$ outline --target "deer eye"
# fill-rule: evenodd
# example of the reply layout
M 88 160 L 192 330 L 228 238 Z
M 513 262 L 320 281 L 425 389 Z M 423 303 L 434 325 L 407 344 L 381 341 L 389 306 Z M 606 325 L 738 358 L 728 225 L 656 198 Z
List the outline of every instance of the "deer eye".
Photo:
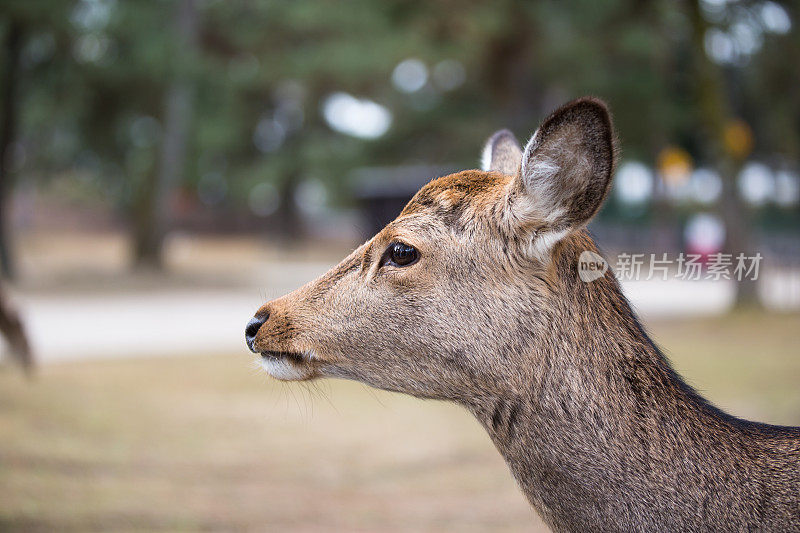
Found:
M 398 242 L 394 243 L 390 244 L 386 254 L 386 258 L 384 262 L 396 266 L 402 267 L 411 265 L 419 259 L 419 252 L 414 247 Z

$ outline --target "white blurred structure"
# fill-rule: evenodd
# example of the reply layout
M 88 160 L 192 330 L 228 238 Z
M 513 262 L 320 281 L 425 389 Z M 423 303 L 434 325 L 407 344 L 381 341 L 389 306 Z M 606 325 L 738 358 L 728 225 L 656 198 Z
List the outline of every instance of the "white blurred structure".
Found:
M 381 137 L 388 129 L 392 122 L 392 114 L 387 108 L 371 100 L 357 98 L 347 93 L 337 92 L 328 96 L 322 104 L 322 110 L 324 118 L 331 128 L 341 133 L 364 139 L 375 139 Z
M 252 289 L 190 291 L 180 290 L 140 293 L 80 295 L 20 295 L 15 299 L 24 319 L 38 360 L 45 363 L 63 360 L 149 356 L 211 354 L 250 356 L 244 342 L 244 327 L 247 321 L 263 303 L 301 286 L 328 270 L 332 264 L 319 262 L 293 262 L 269 265 L 258 275 L 259 281 L 270 280 L 268 290 L 259 289 L 255 282 Z M 727 311 L 734 302 L 735 286 L 731 281 L 690 281 L 653 279 L 646 281 L 623 281 L 623 289 L 635 309 L 646 319 L 665 317 L 685 317 L 720 314 Z M 761 277 L 760 291 L 766 306 L 779 310 L 800 309 L 800 277 L 796 270 Z

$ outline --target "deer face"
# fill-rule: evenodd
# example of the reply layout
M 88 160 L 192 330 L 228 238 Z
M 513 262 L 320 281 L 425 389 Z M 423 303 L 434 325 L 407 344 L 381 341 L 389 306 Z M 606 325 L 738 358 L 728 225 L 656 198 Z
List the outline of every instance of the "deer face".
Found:
M 248 344 L 268 373 L 281 380 L 305 380 L 323 376 L 353 379 L 381 388 L 425 397 L 458 400 L 522 384 L 524 360 L 545 351 L 549 322 L 560 309 L 554 302 L 560 287 L 559 272 L 553 268 L 553 250 L 581 229 L 598 209 L 608 190 L 612 166 L 612 131 L 606 107 L 596 100 L 582 99 L 564 106 L 546 120 L 522 151 L 509 131 L 498 132 L 486 143 L 482 171 L 466 171 L 434 180 L 418 192 L 397 218 L 321 278 L 263 306 L 249 323 L 246 333 Z

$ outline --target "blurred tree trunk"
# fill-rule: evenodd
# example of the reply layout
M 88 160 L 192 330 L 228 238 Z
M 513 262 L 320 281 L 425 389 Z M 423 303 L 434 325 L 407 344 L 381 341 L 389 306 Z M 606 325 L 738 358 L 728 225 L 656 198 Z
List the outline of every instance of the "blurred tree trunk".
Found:
M 657 35 L 659 42 L 664 43 L 662 49 L 654 51 L 651 66 L 660 83 L 668 86 L 672 82 L 671 77 L 678 66 L 677 61 L 676 45 L 669 35 L 658 10 L 659 6 L 652 3 L 640 1 L 635 6 L 632 18 L 645 21 Z M 653 222 L 651 227 L 653 248 L 656 252 L 667 252 L 680 248 L 680 238 L 675 229 L 680 226 L 673 204 L 664 192 L 660 178 L 656 177 L 654 184 L 652 210 Z M 664 124 L 663 117 L 668 113 L 663 109 L 668 105 L 664 98 L 651 98 L 649 112 L 650 119 L 647 142 L 647 149 L 651 155 L 654 169 L 659 154 L 669 143 L 669 134 Z
M 186 70 L 186 65 L 176 64 L 176 74 L 166 93 L 164 128 L 159 168 L 149 173 L 145 178 L 134 216 L 135 230 L 134 243 L 135 266 L 159 269 L 163 266 L 163 243 L 170 221 L 170 197 L 175 185 L 184 172 L 188 134 L 193 113 L 194 89 Z M 179 42 L 173 55 L 179 61 L 191 61 L 195 58 L 198 16 L 195 0 L 181 0 L 177 6 L 174 23 Z
M 19 70 L 19 64 L 23 34 L 22 26 L 17 22 L 12 20 L 9 25 L 5 48 L 5 67 L 3 75 L 4 82 L 2 108 L 2 122 L 0 126 L 0 275 L 13 279 L 15 272 L 11 247 L 10 224 L 10 202 L 12 191 L 12 179 L 10 167 L 13 143 L 16 137 L 18 104 L 17 99 L 17 90 Z
M 535 69 L 531 66 L 536 64 L 536 32 L 531 30 L 526 14 L 521 5 L 512 3 L 503 32 L 493 37 L 489 42 L 483 62 L 484 76 L 493 100 L 500 106 L 504 113 L 502 126 L 513 130 L 524 131 L 530 127 L 530 122 L 538 119 L 537 114 L 542 112 L 547 113 L 553 110 L 542 110 L 543 90 L 536 77 Z M 520 139 L 524 147 L 528 139 Z
M 780 136 L 783 141 L 781 147 L 788 159 L 796 164 L 800 159 L 800 91 L 794 90 L 787 92 L 790 97 L 789 114 L 790 118 L 787 122 L 788 126 L 781 129 Z M 793 65 L 800 64 L 800 31 L 795 27 L 790 35 L 789 45 L 784 48 L 786 56 L 786 64 Z M 788 3 L 782 5 L 789 14 L 790 19 L 796 26 L 800 21 L 800 4 Z M 800 69 L 788 69 L 789 85 L 796 88 L 800 85 Z M 800 202 L 795 208 L 800 212 Z
M 704 132 L 708 137 L 708 155 L 715 161 L 723 183 L 722 191 L 721 214 L 726 228 L 726 252 L 733 254 L 734 265 L 737 254 L 743 253 L 747 256 L 754 256 L 750 232 L 750 219 L 748 210 L 737 193 L 735 180 L 741 168 L 742 161 L 738 159 L 726 149 L 725 130 L 731 118 L 731 111 L 721 69 L 711 61 L 706 53 L 704 40 L 708 24 L 703 17 L 700 0 L 688 0 L 689 14 L 692 36 L 696 85 L 696 97 Z M 736 282 L 736 307 L 758 305 L 756 281 L 744 276 L 742 280 Z
M 299 212 L 296 200 L 296 195 L 299 183 L 299 177 L 297 172 L 289 172 L 285 177 L 279 188 L 279 193 L 280 201 L 278 210 L 276 212 L 276 218 L 278 222 L 278 236 L 279 244 L 286 247 L 291 247 L 297 244 L 299 240 L 305 237 L 303 222 Z

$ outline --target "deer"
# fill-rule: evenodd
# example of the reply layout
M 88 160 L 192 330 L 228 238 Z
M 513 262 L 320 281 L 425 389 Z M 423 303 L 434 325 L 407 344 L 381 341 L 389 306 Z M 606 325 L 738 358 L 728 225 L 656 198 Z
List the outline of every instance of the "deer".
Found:
M 7 299 L 0 286 L 0 334 L 5 336 L 10 349 L 10 354 L 14 361 L 18 363 L 29 378 L 33 375 L 35 363 L 27 337 L 22 322 L 14 309 L 7 301 Z
M 480 170 L 467 170 L 432 180 L 415 194 L 396 219 L 317 280 L 261 306 L 245 327 L 246 343 L 268 375 L 288 382 L 338 377 L 425 399 L 452 401 L 468 410 L 488 433 L 531 505 L 553 531 L 800 531 L 800 428 L 744 421 L 713 406 L 681 378 L 643 328 L 610 268 L 590 282 L 579 279 L 578 262 L 581 252 L 601 253 L 585 227 L 609 195 L 617 143 L 608 106 L 599 99 L 587 97 L 571 101 L 547 117 L 522 149 L 511 132 L 503 129 L 489 138 L 482 153 Z

